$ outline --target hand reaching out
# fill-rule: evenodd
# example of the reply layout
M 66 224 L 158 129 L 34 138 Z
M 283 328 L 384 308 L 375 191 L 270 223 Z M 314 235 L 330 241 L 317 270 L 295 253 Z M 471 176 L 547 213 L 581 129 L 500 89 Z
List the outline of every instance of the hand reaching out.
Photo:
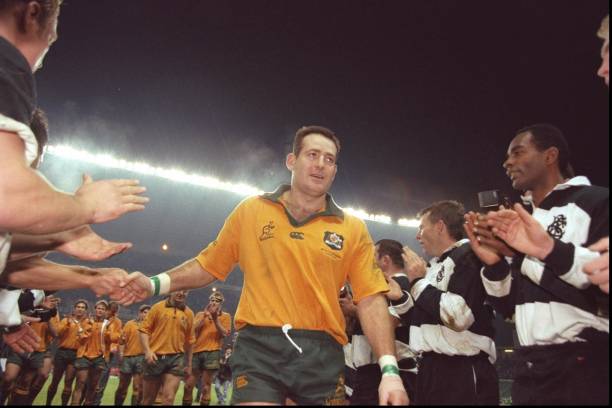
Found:
M 146 191 L 145 187 L 139 186 L 139 180 L 120 179 L 95 181 L 88 175 L 84 175 L 82 184 L 75 194 L 76 199 L 82 204 L 87 212 L 91 214 L 89 223 L 102 223 L 114 220 L 130 212 L 139 211 L 143 210 L 145 204 L 150 200 L 140 195 Z
M 74 257 L 78 259 L 89 261 L 100 261 L 121 253 L 132 247 L 132 243 L 118 243 L 107 241 L 94 232 L 92 228 L 88 225 L 84 225 L 76 228 L 65 233 L 66 237 L 64 242 L 55 249 L 63 253 Z

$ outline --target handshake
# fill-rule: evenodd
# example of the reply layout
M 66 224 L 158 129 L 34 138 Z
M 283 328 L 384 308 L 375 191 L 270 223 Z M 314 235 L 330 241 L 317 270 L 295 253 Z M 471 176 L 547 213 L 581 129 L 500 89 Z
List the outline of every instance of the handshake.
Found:
M 119 302 L 122 305 L 126 306 L 143 301 L 153 295 L 150 279 L 145 275 L 140 272 L 134 272 L 129 274 L 125 270 L 117 268 L 101 268 L 97 269 L 89 269 L 84 272 L 87 287 L 99 297 L 103 296 L 107 296 L 112 300 Z

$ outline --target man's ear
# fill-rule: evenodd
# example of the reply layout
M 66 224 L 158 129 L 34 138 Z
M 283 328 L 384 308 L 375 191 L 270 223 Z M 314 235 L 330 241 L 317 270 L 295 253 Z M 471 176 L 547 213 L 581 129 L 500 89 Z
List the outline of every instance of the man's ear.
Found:
M 25 11 L 23 14 L 23 27 L 26 31 L 26 33 L 30 33 L 39 34 L 42 27 L 40 25 L 39 18 L 42 12 L 42 9 L 39 3 L 35 1 L 31 1 L 26 4 Z
M 286 158 L 286 167 L 289 169 L 287 170 L 293 171 L 297 158 L 294 153 L 289 153 Z
M 551 147 L 545 150 L 545 161 L 546 165 L 552 165 L 559 161 L 559 149 L 556 147 Z

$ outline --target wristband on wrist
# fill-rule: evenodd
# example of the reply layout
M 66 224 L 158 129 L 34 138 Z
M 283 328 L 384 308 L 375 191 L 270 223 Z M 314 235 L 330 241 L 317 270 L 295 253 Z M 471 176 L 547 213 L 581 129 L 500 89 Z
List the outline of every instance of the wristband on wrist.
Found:
M 167 295 L 170 291 L 170 285 L 171 281 L 170 277 L 167 273 L 163 273 L 150 278 L 152 289 L 153 296 L 162 295 Z
M 391 355 L 385 355 L 380 358 L 378 362 L 381 369 L 382 375 L 383 377 L 388 376 L 399 376 L 399 369 L 396 358 Z

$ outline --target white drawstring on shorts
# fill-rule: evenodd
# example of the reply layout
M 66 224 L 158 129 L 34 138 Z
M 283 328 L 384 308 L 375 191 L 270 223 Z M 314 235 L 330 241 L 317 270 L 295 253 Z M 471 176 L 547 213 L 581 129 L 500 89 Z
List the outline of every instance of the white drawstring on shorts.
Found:
M 286 324 L 282 326 L 282 331 L 285 335 L 291 344 L 297 349 L 300 354 L 303 354 L 303 350 L 295 343 L 291 337 L 290 337 L 288 332 L 292 329 L 292 325 L 290 324 Z

